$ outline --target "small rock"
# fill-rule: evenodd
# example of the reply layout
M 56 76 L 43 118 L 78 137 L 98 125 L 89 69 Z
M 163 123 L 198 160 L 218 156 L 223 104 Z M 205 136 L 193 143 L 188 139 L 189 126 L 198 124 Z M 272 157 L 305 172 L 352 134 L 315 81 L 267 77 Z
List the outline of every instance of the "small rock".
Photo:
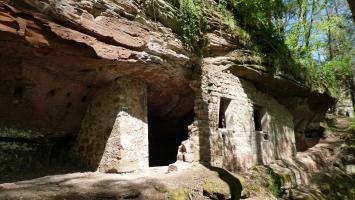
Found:
M 168 167 L 168 173 L 173 172 L 174 172 L 178 171 L 178 167 L 176 165 L 172 164 L 171 163 Z
M 246 199 L 250 197 L 250 192 L 246 190 L 242 190 L 241 195 L 241 199 Z

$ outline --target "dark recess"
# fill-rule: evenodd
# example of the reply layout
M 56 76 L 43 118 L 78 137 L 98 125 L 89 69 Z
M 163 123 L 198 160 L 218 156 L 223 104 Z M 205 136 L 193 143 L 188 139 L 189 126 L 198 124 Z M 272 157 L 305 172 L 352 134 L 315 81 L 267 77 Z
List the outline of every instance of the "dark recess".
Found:
M 253 115 L 254 119 L 255 131 L 262 131 L 262 126 L 261 119 L 262 117 L 261 113 L 261 109 L 259 107 L 255 106 L 254 105 Z
M 193 121 L 194 115 L 193 110 L 183 116 L 176 118 L 168 118 L 161 116 L 155 116 L 151 111 L 148 115 L 148 124 L 149 146 L 149 167 L 158 166 L 165 166 L 175 162 L 177 159 L 178 146 L 185 140 L 188 138 L 188 127 Z
M 229 105 L 231 101 L 230 99 L 222 98 L 220 100 L 219 117 L 219 121 L 218 119 L 219 123 L 218 128 L 227 128 L 226 116 L 226 112 Z

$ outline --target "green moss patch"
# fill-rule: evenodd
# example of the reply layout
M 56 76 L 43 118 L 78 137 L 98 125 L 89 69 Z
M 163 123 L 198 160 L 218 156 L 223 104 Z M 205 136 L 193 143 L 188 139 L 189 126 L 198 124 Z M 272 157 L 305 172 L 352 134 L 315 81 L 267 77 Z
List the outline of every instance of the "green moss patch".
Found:
M 231 192 L 229 187 L 228 184 L 219 179 L 215 178 L 211 178 L 207 180 L 207 181 L 203 186 L 203 192 L 204 196 L 206 196 L 214 200 L 223 199 L 229 199 L 231 196 Z
M 211 178 L 207 180 L 203 188 L 204 195 L 209 197 L 213 199 L 227 199 L 236 200 L 240 199 L 242 190 L 242 185 L 239 179 L 234 175 L 228 171 L 224 169 L 216 167 L 209 167 L 209 169 L 217 173 L 218 173 L 218 178 Z
M 272 169 L 264 166 L 257 166 L 253 168 L 252 174 L 254 181 L 255 179 L 256 184 L 262 186 L 266 188 L 276 197 L 282 197 L 283 193 L 281 186 L 285 183 L 289 181 L 291 181 L 291 177 L 286 175 L 279 175 L 275 173 Z
M 189 190 L 185 188 L 180 188 L 175 190 L 171 192 L 170 193 L 169 197 L 170 199 L 171 200 L 184 200 L 188 199 Z

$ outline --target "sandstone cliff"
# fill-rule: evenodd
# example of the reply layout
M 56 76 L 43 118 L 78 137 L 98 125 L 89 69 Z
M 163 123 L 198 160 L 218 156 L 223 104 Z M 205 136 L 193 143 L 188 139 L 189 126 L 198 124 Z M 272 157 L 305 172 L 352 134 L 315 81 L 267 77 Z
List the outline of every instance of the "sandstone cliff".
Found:
M 275 72 L 270 69 L 266 58 L 253 51 L 245 38 L 231 33 L 225 28 L 219 29 L 218 13 L 212 13 L 209 17 L 210 29 L 203 33 L 202 45 L 198 53 L 183 37 L 178 3 L 174 1 L 152 0 L 89 0 L 85 1 L 67 0 L 21 0 L 17 1 L 1 0 L 0 6 L 0 160 L 4 160 L 5 165 L 0 166 L 0 170 L 15 172 L 23 168 L 50 166 L 55 159 L 69 161 L 68 155 L 75 141 L 89 143 L 86 138 L 79 138 L 87 131 L 94 136 L 97 131 L 109 132 L 100 121 L 100 115 L 88 115 L 92 112 L 116 115 L 111 108 L 128 109 L 123 106 L 109 107 L 110 101 L 100 99 L 100 95 L 108 92 L 101 90 L 116 81 L 121 81 L 124 76 L 140 81 L 137 83 L 125 80 L 127 88 L 136 85 L 144 85 L 146 90 L 124 90 L 134 97 L 146 96 L 146 98 L 125 99 L 127 104 L 139 102 L 149 110 L 145 111 L 156 121 L 166 120 L 173 127 L 181 127 L 184 132 L 190 124 L 185 143 L 179 148 L 181 159 L 187 161 L 212 161 L 206 154 L 203 145 L 211 140 L 207 126 L 202 119 L 216 120 L 203 110 L 215 100 L 206 98 L 203 93 L 213 92 L 215 85 L 205 81 L 205 77 L 213 77 L 214 73 L 227 73 L 241 80 L 241 84 L 252 91 L 256 99 L 264 98 L 267 105 L 271 107 L 275 105 L 282 107 L 281 111 L 285 111 L 286 121 L 295 132 L 297 149 L 308 148 L 304 138 L 305 133 L 319 132 L 321 128 L 319 123 L 323 118 L 325 113 L 334 103 L 334 99 L 328 95 L 315 91 L 300 83 L 300 79 L 287 72 Z M 117 88 L 112 87 L 110 94 L 112 101 L 122 101 L 116 94 Z M 288 144 L 279 144 L 280 151 L 293 148 Z M 217 82 L 228 82 L 228 78 L 222 77 Z M 95 145 L 94 149 L 101 145 L 90 140 Z M 91 147 L 87 147 L 88 152 L 94 151 Z M 168 127 L 159 128 L 171 131 Z M 94 157 L 90 154 L 82 157 Z M 94 127 L 93 120 L 98 122 Z M 147 122 L 147 118 L 140 121 Z M 246 96 L 245 102 L 249 101 Z M 212 5 L 216 2 L 210 1 Z
M 34 129 L 43 129 L 47 132 L 68 133 L 77 131 L 90 98 L 97 88 L 121 76 L 129 76 L 148 82 L 150 89 L 149 100 L 152 104 L 152 108 L 162 115 L 180 116 L 192 109 L 194 96 L 192 89 L 199 73 L 199 60 L 181 40 L 174 25 L 178 24 L 178 9 L 167 2 L 160 1 L 49 1 L 1 1 L 1 90 L 2 94 L 0 118 L 4 125 Z M 213 31 L 205 36 L 208 42 L 204 50 L 204 57 L 217 57 L 213 61 L 217 65 L 228 65 L 236 75 L 254 82 L 258 88 L 275 96 L 291 110 L 295 117 L 295 123 L 302 133 L 311 121 L 322 116 L 332 98 L 311 91 L 305 87 L 284 77 L 269 75 L 258 59 L 253 57 L 253 53 L 223 38 L 221 33 Z M 303 121 L 297 118 L 306 116 L 310 118 Z

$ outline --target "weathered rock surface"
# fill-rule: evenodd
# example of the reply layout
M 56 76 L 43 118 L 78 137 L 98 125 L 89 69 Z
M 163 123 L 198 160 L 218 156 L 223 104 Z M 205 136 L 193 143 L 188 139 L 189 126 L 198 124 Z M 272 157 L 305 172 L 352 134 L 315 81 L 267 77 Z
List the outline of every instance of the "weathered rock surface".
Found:
M 15 160 L 29 162 L 29 165 L 23 165 L 19 163 L 19 166 L 38 166 L 40 168 L 48 165 L 50 158 L 54 154 L 60 155 L 69 153 L 67 146 L 72 145 L 81 127 L 81 123 L 90 103 L 106 85 L 120 77 L 128 77 L 142 82 L 147 85 L 147 103 L 149 107 L 149 112 L 157 116 L 172 118 L 183 116 L 193 109 L 194 99 L 194 94 L 189 86 L 192 75 L 192 64 L 189 51 L 172 31 L 149 17 L 150 8 L 158 2 L 152 1 L 62 1 L 44 1 L 0 1 L 0 97 L 0 124 L 5 130 L 10 129 L 21 131 L 27 134 L 19 136 L 0 134 L 0 141 L 7 144 L 2 146 L 3 158 L 10 167 L 14 165 Z M 15 147 L 18 151 L 18 159 L 13 160 L 9 156 Z M 163 8 L 173 9 L 162 1 L 158 4 Z M 38 139 L 34 132 L 41 133 L 42 137 Z M 48 152 L 43 155 L 35 152 Z M 91 151 L 98 148 L 90 147 Z M 30 138 L 30 142 L 23 140 Z M 72 138 L 68 142 L 65 138 Z M 29 149 L 28 145 L 34 148 Z
M 328 108 L 334 103 L 334 99 L 325 94 L 314 92 L 286 75 L 270 73 L 264 66 L 264 61 L 253 52 L 224 37 L 220 30 L 206 34 L 207 44 L 202 50 L 204 56 L 198 58 L 183 43 L 177 34 L 181 29 L 176 8 L 164 0 L 99 0 L 78 1 L 74 0 L 22 0 L 16 1 L 2 0 L 0 7 L 0 126 L 21 130 L 37 130 L 23 132 L 24 134 L 9 134 L 0 131 L 0 143 L 16 143 L 16 146 L 2 145 L 3 157 L 9 157 L 13 149 L 23 149 L 18 154 L 22 163 L 30 165 L 36 160 L 43 160 L 39 167 L 43 167 L 52 156 L 73 153 L 93 170 L 104 172 L 126 172 L 148 168 L 148 146 L 147 127 L 150 115 L 154 119 L 172 119 L 168 125 L 160 128 L 159 136 L 180 131 L 177 127 L 190 122 L 179 118 L 194 118 L 193 123 L 181 129 L 182 135 L 186 127 L 189 137 L 179 145 L 177 159 L 187 162 L 201 162 L 234 171 L 245 171 L 258 164 L 273 165 L 274 170 L 285 175 L 285 187 L 290 188 L 298 184 L 308 183 L 308 175 L 324 166 L 326 157 L 333 156 L 331 148 L 311 152 L 296 153 L 299 141 L 295 135 L 320 129 L 319 124 Z M 211 199 L 221 194 L 226 199 L 234 196 L 226 190 L 219 193 L 210 189 L 218 183 L 211 181 L 203 190 Z M 187 195 L 186 190 L 178 190 L 174 195 Z M 31 152 L 31 159 L 23 159 L 27 152 Z M 69 136 L 70 141 L 56 140 Z M 147 186 L 136 180 L 138 186 Z M 16 193 L 4 192 L 12 197 Z M 120 198 L 128 197 L 114 194 Z M 58 177 L 61 181 L 67 177 Z M 291 172 L 294 179 L 289 179 Z M 64 149 L 62 145 L 71 146 Z M 148 193 L 153 191 L 151 185 Z M 47 153 L 37 154 L 42 151 Z
M 18 2 L 1 3 L 1 60 L 1 85 L 3 97 L 0 103 L 5 110 L 1 114 L 1 119 L 10 122 L 16 121 L 20 124 L 26 125 L 32 128 L 46 128 L 52 131 L 64 131 L 69 132 L 77 130 L 88 101 L 96 88 L 120 76 L 131 76 L 146 82 L 150 85 L 150 102 L 154 108 L 160 108 L 156 112 L 169 113 L 175 115 L 183 114 L 193 95 L 189 92 L 188 80 L 191 73 L 189 69 L 190 65 L 189 54 L 184 48 L 182 44 L 169 29 L 150 21 L 150 25 L 138 21 L 149 20 L 135 2 L 103 2 L 83 1 L 79 3 L 72 1 L 23 1 L 33 7 L 29 8 Z
M 291 199 L 351 199 L 355 197 L 355 191 L 352 186 L 355 182 L 354 176 L 348 171 L 349 158 L 351 160 L 352 153 L 349 154 L 344 148 L 344 142 L 342 138 L 344 136 L 348 122 L 348 118 L 339 118 L 336 123 L 336 127 L 335 132 L 327 134 L 319 143 L 303 152 L 298 152 L 295 158 L 290 160 L 277 161 L 269 165 L 273 170 L 281 179 L 282 188 L 286 191 L 290 191 L 286 195 Z
M 69 174 L 48 176 L 28 181 L 0 184 L 0 199 L 9 200 L 21 199 L 26 200 L 77 199 L 75 200 L 88 199 L 152 199 L 162 200 L 167 199 L 177 200 L 192 199 L 208 199 L 209 194 L 220 199 L 229 199 L 231 196 L 240 197 L 242 187 L 236 176 L 222 169 L 218 171 L 211 170 L 199 164 L 191 164 L 183 163 L 178 165 L 180 170 L 174 172 L 166 173 L 169 167 L 164 167 L 150 168 L 150 170 L 145 172 L 138 172 L 131 174 L 114 174 L 92 173 L 75 173 Z M 233 183 L 234 187 L 230 188 Z M 217 190 L 216 186 L 220 189 Z

